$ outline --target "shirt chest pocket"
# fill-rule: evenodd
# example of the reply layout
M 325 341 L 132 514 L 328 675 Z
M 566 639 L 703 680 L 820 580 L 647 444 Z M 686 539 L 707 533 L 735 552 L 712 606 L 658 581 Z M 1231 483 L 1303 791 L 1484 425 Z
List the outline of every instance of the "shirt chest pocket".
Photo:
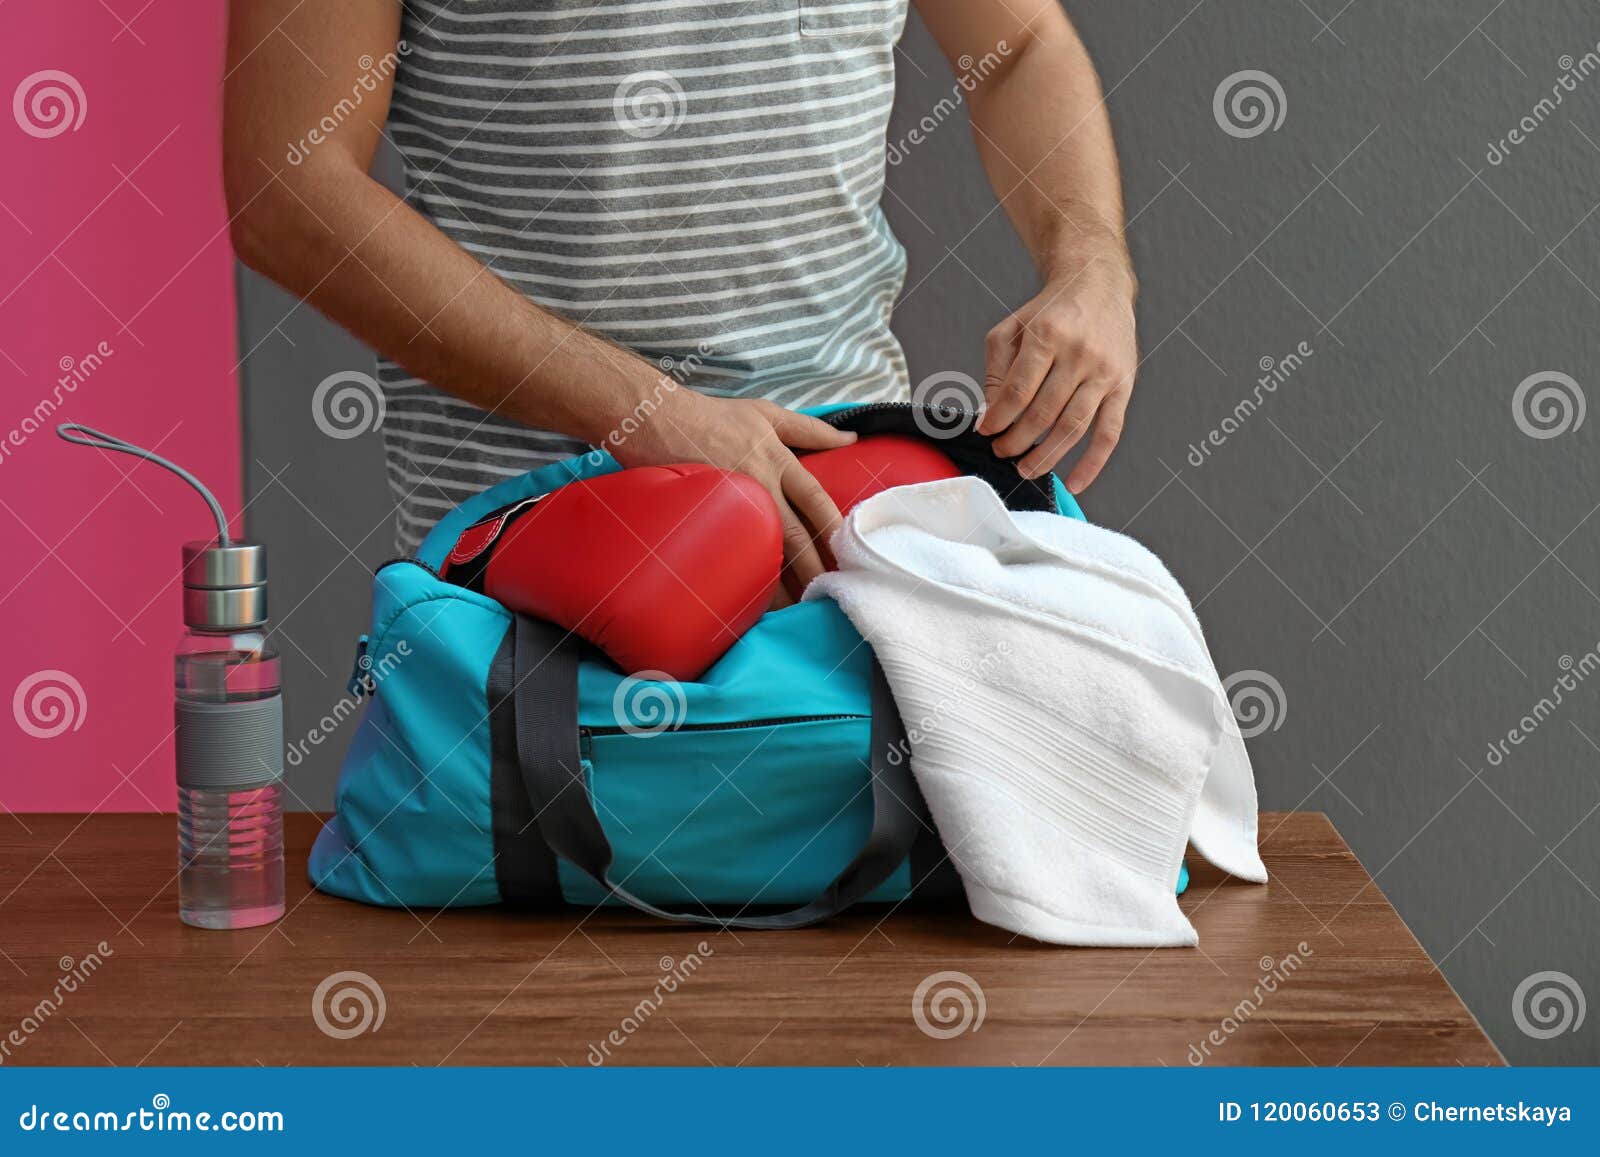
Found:
M 889 45 L 898 40 L 905 20 L 907 0 L 796 0 L 799 12 L 799 32 L 803 38 L 832 41 L 840 47 L 860 47 Z

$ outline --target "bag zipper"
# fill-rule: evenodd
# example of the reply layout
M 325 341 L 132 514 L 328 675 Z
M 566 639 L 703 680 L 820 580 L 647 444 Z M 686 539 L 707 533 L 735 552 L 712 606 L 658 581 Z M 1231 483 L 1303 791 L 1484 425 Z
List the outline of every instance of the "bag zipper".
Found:
M 895 412 L 910 413 L 917 410 L 928 412 L 938 412 L 936 407 L 909 401 L 887 401 L 861 404 L 836 411 L 820 418 L 824 422 L 837 428 L 843 420 L 856 417 L 863 414 Z M 977 414 L 973 411 L 960 411 L 976 418 Z
M 710 732 L 845 720 L 870 719 L 869 715 L 836 713 L 774 717 L 713 723 L 690 724 L 664 729 L 673 732 Z M 358 640 L 357 653 L 348 687 L 352 695 L 358 695 L 357 686 L 368 689 L 365 662 L 369 648 L 369 637 L 363 633 Z M 648 731 L 652 734 L 660 733 L 647 728 L 606 725 L 579 728 L 580 739 L 586 747 L 589 737 L 639 733 Z M 401 562 L 419 566 L 437 579 L 439 574 L 432 568 L 417 558 L 395 558 L 383 563 L 378 570 Z
M 437 579 L 443 581 L 439 571 L 417 557 L 405 556 L 399 556 L 388 559 L 376 566 L 373 571 L 374 575 L 390 566 L 403 563 L 413 565 L 424 569 L 428 574 Z
M 784 725 L 846 720 L 859 720 L 870 719 L 869 715 L 838 713 L 780 717 L 712 723 L 689 724 L 662 729 L 669 732 L 709 732 L 770 727 Z M 642 733 L 660 734 L 651 728 L 614 725 L 584 726 L 579 728 L 580 735 L 584 737 Z

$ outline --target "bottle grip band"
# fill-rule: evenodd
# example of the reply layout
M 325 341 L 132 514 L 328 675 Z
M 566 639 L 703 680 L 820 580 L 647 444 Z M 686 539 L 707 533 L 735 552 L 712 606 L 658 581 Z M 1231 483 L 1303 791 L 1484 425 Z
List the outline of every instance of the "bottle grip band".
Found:
M 176 705 L 177 780 L 181 787 L 204 790 L 231 791 L 263 786 L 280 781 L 283 774 L 283 722 L 281 694 L 262 699 L 216 703 L 179 700 Z

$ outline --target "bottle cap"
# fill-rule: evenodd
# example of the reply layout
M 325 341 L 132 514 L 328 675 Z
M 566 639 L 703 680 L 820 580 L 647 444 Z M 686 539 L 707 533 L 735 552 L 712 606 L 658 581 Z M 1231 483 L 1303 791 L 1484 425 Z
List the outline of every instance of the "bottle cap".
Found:
M 214 539 L 185 543 L 182 549 L 183 613 L 186 625 L 203 630 L 241 630 L 263 626 L 267 620 L 266 554 L 263 545 L 235 542 L 223 547 Z

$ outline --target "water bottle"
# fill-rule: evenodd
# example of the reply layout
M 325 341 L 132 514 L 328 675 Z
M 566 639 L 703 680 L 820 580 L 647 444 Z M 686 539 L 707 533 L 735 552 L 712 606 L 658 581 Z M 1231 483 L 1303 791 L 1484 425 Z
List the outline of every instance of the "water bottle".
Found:
M 278 655 L 266 640 L 266 558 L 261 545 L 202 541 L 183 546 L 183 609 L 185 626 L 174 659 L 177 737 L 180 918 L 195 927 L 216 929 L 245 928 L 272 922 L 284 914 L 282 786 L 282 705 Z
M 263 546 L 232 540 L 221 506 L 203 483 L 181 467 L 142 447 L 75 422 L 57 426 L 59 437 L 74 444 L 133 455 L 178 475 L 207 502 L 216 526 L 216 538 L 184 544 L 182 551 L 183 615 L 185 626 L 174 659 L 178 808 L 179 916 L 185 923 L 205 929 L 243 929 L 272 922 L 284 914 L 282 699 L 278 656 L 266 638 L 266 558 Z

